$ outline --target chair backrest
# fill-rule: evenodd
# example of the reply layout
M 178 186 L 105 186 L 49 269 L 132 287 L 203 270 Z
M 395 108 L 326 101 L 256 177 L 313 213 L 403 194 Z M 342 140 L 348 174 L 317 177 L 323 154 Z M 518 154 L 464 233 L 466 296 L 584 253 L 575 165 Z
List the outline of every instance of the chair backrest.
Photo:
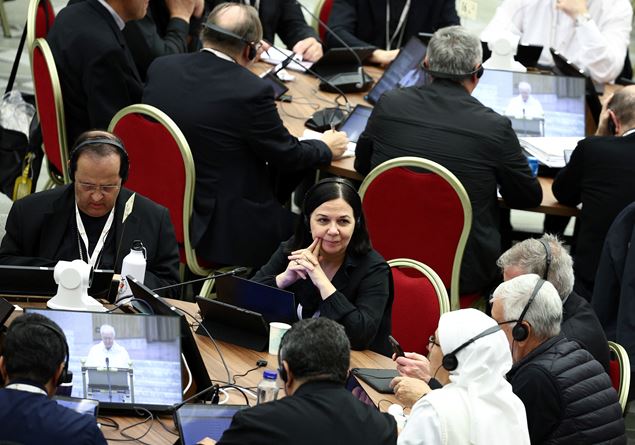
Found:
M 185 136 L 171 118 L 155 107 L 143 104 L 135 104 L 121 110 L 113 117 L 108 129 L 121 139 L 128 153 L 130 164 L 130 169 L 126 187 L 141 194 L 168 209 L 180 248 L 181 262 L 187 264 L 191 271 L 198 275 L 207 275 L 209 271 L 201 267 L 196 258 L 196 254 L 190 242 L 189 227 L 193 209 L 193 199 L 195 187 L 195 172 L 193 158 Z
M 446 289 L 441 279 L 431 268 L 422 263 L 410 259 L 400 258 L 387 261 L 391 268 L 394 286 L 394 300 L 392 308 L 392 335 L 397 339 L 404 350 L 427 354 L 428 337 L 435 332 L 441 314 L 450 311 L 450 305 Z
M 449 291 L 452 309 L 459 309 L 459 278 L 463 254 L 471 228 L 472 210 L 468 195 L 459 180 L 446 168 L 434 162 L 419 157 L 401 157 L 383 163 L 371 171 L 359 188 L 369 233 L 374 247 L 386 260 L 398 258 L 410 258 L 428 265 L 438 274 Z
M 618 394 L 618 398 L 624 415 L 625 412 L 630 388 L 631 372 L 629 356 L 624 348 L 620 344 L 609 341 L 608 345 L 610 352 L 610 368 L 609 372 L 613 387 L 614 387 Z
M 31 49 L 36 39 L 41 38 L 46 38 L 52 26 L 55 19 L 55 12 L 49 0 L 29 0 L 29 3 L 27 13 L 27 48 L 30 55 L 31 55 Z
M 44 150 L 49 163 L 62 173 L 64 183 L 70 183 L 68 167 L 68 161 L 69 157 L 67 145 L 64 108 L 60 83 L 54 59 L 48 44 L 43 38 L 37 38 L 34 43 L 31 51 L 32 55 L 32 67 L 37 110 L 42 132 Z
M 333 3 L 333 0 L 318 0 L 315 10 L 314 15 L 318 17 L 324 23 L 328 23 L 329 18 Z M 317 31 L 322 42 L 325 42 L 326 35 L 328 31 L 325 27 L 320 24 L 317 20 L 313 19 L 312 22 L 312 27 Z

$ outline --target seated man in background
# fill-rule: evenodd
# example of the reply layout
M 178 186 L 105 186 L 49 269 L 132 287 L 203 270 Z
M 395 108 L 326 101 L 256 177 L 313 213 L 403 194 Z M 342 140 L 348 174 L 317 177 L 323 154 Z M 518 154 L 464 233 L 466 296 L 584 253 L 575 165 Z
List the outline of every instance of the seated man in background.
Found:
M 507 375 L 514 392 L 523 402 L 526 409 L 531 443 L 536 445 L 546 443 L 615 443 L 626 444 L 625 429 L 621 408 L 609 376 L 589 352 L 581 348 L 576 342 L 566 339 L 560 332 L 562 316 L 562 301 L 553 285 L 534 274 L 519 276 L 503 283 L 495 290 L 493 298 L 492 315 L 506 333 L 512 353 L 514 365 Z
M 532 177 L 526 158 L 508 119 L 487 108 L 470 95 L 480 81 L 482 49 L 479 39 L 458 25 L 438 30 L 430 40 L 424 65 L 433 79 L 430 85 L 391 90 L 383 95 L 373 110 L 367 126 L 357 143 L 355 169 L 364 175 L 384 161 L 403 156 L 422 157 L 438 163 L 450 170 L 461 182 L 471 201 L 473 216 L 471 231 L 463 258 L 460 281 L 460 293 L 488 293 L 499 278 L 495 263 L 501 252 L 500 218 L 497 188 L 508 206 L 514 208 L 535 207 L 541 202 L 542 194 L 539 182 Z
M 300 141 L 288 133 L 279 116 L 270 85 L 245 68 L 257 57 L 262 31 L 256 11 L 253 7 L 235 3 L 225 3 L 215 8 L 210 14 L 202 34 L 204 49 L 198 53 L 168 56 L 156 60 L 150 68 L 142 102 L 158 107 L 171 117 L 183 132 L 189 143 L 196 167 L 196 184 L 193 219 L 191 225 L 191 241 L 200 257 L 211 263 L 259 266 L 265 263 L 280 243 L 292 234 L 292 215 L 276 200 L 272 184 L 271 170 L 277 168 L 285 172 L 297 172 L 327 164 L 344 152 L 347 140 L 343 132 L 327 131 L 320 140 Z
M 409 39 L 421 32 L 432 33 L 443 27 L 460 24 L 455 5 L 455 0 L 429 0 L 425 1 L 407 0 L 334 0 L 328 23 L 333 32 L 351 47 L 364 47 L 373 46 L 377 47 L 368 60 L 385 66 L 397 57 L 400 47 L 406 44 Z M 342 43 L 330 33 L 327 36 L 327 46 L 332 47 L 341 47 Z
M 102 324 L 100 330 L 101 342 L 92 346 L 86 358 L 85 366 L 92 367 L 102 367 L 106 365 L 115 368 L 129 368 L 132 364 L 128 353 L 125 348 L 115 341 L 116 332 L 112 325 Z
M 54 444 L 68 444 L 105 445 L 106 442 L 93 416 L 81 414 L 60 405 L 51 398 L 63 380 L 71 381 L 63 375 L 67 372 L 68 348 L 64 334 L 57 324 L 40 314 L 26 314 L 15 319 L 11 324 L 5 338 L 0 363 L 0 372 L 4 388 L 0 389 L 0 442 L 30 445 L 45 443 Z
M 218 445 L 243 444 L 309 445 L 340 444 L 393 445 L 397 438 L 396 422 L 392 416 L 362 403 L 345 388 L 350 359 L 350 344 L 342 326 L 336 322 L 325 318 L 299 320 L 283 337 L 280 344 L 279 361 L 279 372 L 287 396 L 280 400 L 262 404 L 236 413 L 229 428 L 218 441 Z
M 63 8 L 57 16 L 47 37 L 55 62 L 60 81 L 64 105 L 67 142 L 71 145 L 82 132 L 96 128 L 107 129 L 112 118 L 120 109 L 140 101 L 143 88 L 143 84 L 122 33 L 126 22 L 143 18 L 146 14 L 147 0 L 86 0 Z
M 630 40 L 633 12 L 630 0 L 564 0 L 552 1 L 504 0 L 497 10 L 493 18 L 481 35 L 482 41 L 491 42 L 505 30 L 520 37 L 520 44 L 544 46 L 538 64 L 550 66 L 554 64 L 550 50 L 552 46 L 579 67 L 585 69 L 597 83 L 613 82 L 620 74 L 623 68 Z
M 323 54 L 323 49 L 317 33 L 312 27 L 308 25 L 302 13 L 301 8 L 296 0 L 228 0 L 254 6 L 257 11 L 262 26 L 263 38 L 273 45 L 276 33 L 287 47 L 297 54 L 302 56 L 303 60 L 314 62 L 320 59 Z M 209 7 L 213 8 L 227 0 L 205 0 Z M 274 50 L 273 56 L 278 57 Z
M 575 206 L 582 203 L 579 219 L 579 231 L 573 255 L 575 266 L 575 289 L 578 294 L 590 301 L 593 293 L 595 276 L 605 237 L 611 224 L 620 211 L 635 200 L 635 151 L 633 147 L 635 140 L 635 86 L 630 86 L 617 91 L 604 105 L 595 137 L 589 137 L 580 141 L 572 154 L 569 162 L 557 175 L 552 186 L 553 192 L 558 201 L 566 205 Z
M 177 283 L 179 254 L 175 235 L 168 210 L 142 196 L 122 187 L 127 177 L 129 167 L 127 154 L 122 143 L 116 136 L 104 131 L 91 131 L 81 135 L 70 156 L 71 184 L 31 195 L 14 203 L 7 218 L 6 233 L 0 245 L 0 264 L 53 267 L 60 260 L 70 261 L 80 259 L 96 268 L 120 271 L 123 258 L 128 254 L 134 241 L 140 239 L 146 251 L 146 267 L 144 283 L 151 288 Z

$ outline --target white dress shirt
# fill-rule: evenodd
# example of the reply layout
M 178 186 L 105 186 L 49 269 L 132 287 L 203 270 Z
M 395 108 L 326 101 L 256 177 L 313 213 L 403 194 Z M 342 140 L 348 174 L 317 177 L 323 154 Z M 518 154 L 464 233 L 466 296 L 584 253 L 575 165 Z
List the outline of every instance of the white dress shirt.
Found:
M 520 94 L 510 100 L 504 114 L 507 116 L 512 116 L 519 119 L 529 119 L 544 118 L 544 110 L 540 102 L 536 98 L 529 96 L 525 102 Z
M 106 358 L 108 358 L 109 367 L 116 368 L 129 368 L 130 358 L 126 349 L 115 341 L 110 349 L 106 349 L 102 341 L 91 347 L 86 360 L 85 366 L 90 367 L 106 367 Z

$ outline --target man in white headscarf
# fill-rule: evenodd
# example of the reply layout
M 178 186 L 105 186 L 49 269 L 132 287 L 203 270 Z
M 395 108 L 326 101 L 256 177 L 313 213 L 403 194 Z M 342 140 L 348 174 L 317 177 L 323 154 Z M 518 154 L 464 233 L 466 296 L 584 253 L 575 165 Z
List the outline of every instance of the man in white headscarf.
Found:
M 525 409 L 519 398 L 513 394 L 511 386 L 504 377 L 512 366 L 512 359 L 505 334 L 493 319 L 474 309 L 466 309 L 442 314 L 436 334 L 430 338 L 429 349 L 430 370 L 434 370 L 435 378 L 445 385 L 441 389 L 429 392 L 415 403 L 405 427 L 398 439 L 398 445 L 424 444 L 429 445 L 463 445 L 530 444 Z M 406 377 L 398 377 L 393 381 L 397 395 L 400 386 Z M 497 428 L 492 428 L 491 423 L 495 419 Z

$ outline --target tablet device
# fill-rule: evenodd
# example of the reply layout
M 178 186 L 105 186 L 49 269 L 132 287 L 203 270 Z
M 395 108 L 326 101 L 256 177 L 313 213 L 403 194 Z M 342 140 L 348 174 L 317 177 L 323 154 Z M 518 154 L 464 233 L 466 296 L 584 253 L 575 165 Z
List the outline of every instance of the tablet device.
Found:
M 391 380 L 399 375 L 396 369 L 363 368 L 353 368 L 351 371 L 354 376 L 357 377 L 366 383 L 379 393 L 388 394 L 394 394 L 393 390 L 390 386 Z
M 346 389 L 350 391 L 352 395 L 366 405 L 371 406 L 377 408 L 377 407 L 368 394 L 360 384 L 357 379 L 354 375 L 349 373 L 346 383 Z
M 403 87 L 416 86 L 425 84 L 426 76 L 421 66 L 427 50 L 427 46 L 417 37 L 413 36 L 399 52 L 398 56 L 391 63 L 385 71 L 382 76 L 365 98 L 370 103 L 374 105 L 385 92 L 398 87 Z
M 345 72 L 358 71 L 359 63 L 353 52 L 357 55 L 362 62 L 371 56 L 376 47 L 353 47 L 351 48 L 332 48 L 326 51 L 321 59 L 311 66 L 311 70 L 323 77 L 330 77 Z
M 98 414 L 99 402 L 95 400 L 71 397 L 67 397 L 55 395 L 52 399 L 58 403 L 58 404 L 70 409 L 78 413 L 83 414 L 90 415 L 96 418 Z
M 282 82 L 271 69 L 260 77 L 269 84 L 272 88 L 274 92 L 274 99 L 278 100 L 278 99 L 288 91 L 288 87 Z
M 235 413 L 247 407 L 243 405 L 224 405 L 202 404 L 185 404 L 178 409 L 174 415 L 182 445 L 195 445 L 202 439 L 206 437 L 218 441 L 224 432 L 230 425 Z
M 369 118 L 372 112 L 373 108 L 365 105 L 356 105 L 352 112 L 347 117 L 345 121 L 339 126 L 338 130 L 345 132 L 350 142 L 357 143 L 359 137 L 366 127 Z

